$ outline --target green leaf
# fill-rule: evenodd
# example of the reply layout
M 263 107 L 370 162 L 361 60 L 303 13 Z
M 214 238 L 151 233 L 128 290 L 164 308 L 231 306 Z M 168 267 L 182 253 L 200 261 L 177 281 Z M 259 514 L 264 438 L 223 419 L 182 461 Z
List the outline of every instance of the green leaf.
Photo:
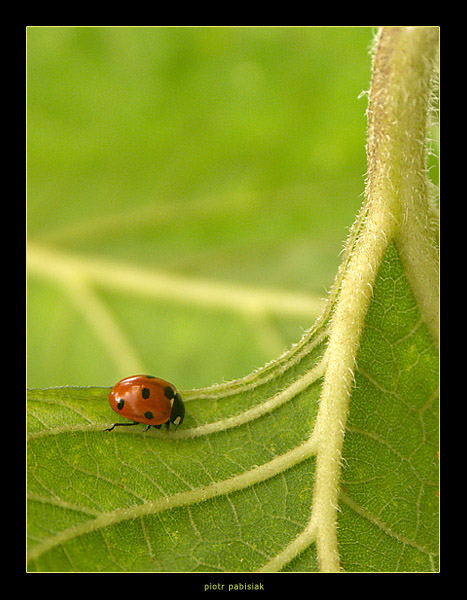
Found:
M 345 236 L 360 207 L 365 168 L 365 99 L 357 96 L 369 83 L 368 47 L 374 34 L 373 28 L 267 27 L 197 28 L 28 27 L 28 243 L 28 387 L 67 385 L 109 385 L 132 372 L 156 372 L 185 389 L 205 386 L 243 376 L 276 357 L 301 337 L 323 310 L 324 299 L 333 282 Z
M 107 401 L 109 388 L 69 387 L 30 390 L 28 396 L 28 463 L 29 525 L 28 568 L 32 571 L 339 571 L 437 571 L 438 533 L 438 436 L 437 261 L 435 212 L 430 202 L 425 171 L 425 135 L 431 82 L 437 42 L 437 28 L 387 28 L 379 32 L 369 107 L 368 179 L 365 202 L 351 232 L 339 272 L 322 316 L 297 344 L 273 362 L 243 378 L 209 388 L 180 391 L 186 403 L 186 420 L 176 432 L 121 428 L 103 432 L 115 419 Z M 69 279 L 82 292 L 82 280 Z

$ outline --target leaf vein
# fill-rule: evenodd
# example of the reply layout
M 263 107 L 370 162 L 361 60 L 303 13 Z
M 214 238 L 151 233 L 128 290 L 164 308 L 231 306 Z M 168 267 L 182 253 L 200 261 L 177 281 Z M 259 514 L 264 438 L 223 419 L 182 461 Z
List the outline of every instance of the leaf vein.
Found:
M 151 515 L 163 511 L 200 502 L 237 491 L 268 479 L 314 455 L 316 451 L 316 445 L 311 439 L 307 441 L 278 457 L 262 465 L 228 479 L 194 489 L 126 508 L 121 508 L 108 512 L 100 514 L 96 519 L 72 526 L 45 540 L 30 551 L 27 559 L 36 559 L 46 552 L 75 538 L 127 520 L 135 519 L 147 515 Z

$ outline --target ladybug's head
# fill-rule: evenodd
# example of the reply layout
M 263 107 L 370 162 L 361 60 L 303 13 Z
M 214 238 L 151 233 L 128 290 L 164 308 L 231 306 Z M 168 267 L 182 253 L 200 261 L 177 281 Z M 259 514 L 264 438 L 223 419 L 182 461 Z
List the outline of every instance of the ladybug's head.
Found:
M 179 426 L 183 421 L 185 414 L 185 407 L 182 399 L 179 393 L 177 392 L 174 397 L 171 411 L 170 420 L 174 425 Z

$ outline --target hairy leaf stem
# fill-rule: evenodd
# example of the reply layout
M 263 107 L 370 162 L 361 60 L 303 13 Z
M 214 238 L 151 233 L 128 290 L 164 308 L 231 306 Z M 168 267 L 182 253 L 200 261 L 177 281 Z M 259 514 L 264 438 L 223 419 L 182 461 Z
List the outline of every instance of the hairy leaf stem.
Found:
M 341 285 L 331 324 L 327 356 L 328 364 L 324 380 L 317 423 L 318 449 L 313 505 L 311 520 L 316 524 L 316 539 L 319 564 L 322 571 L 340 571 L 337 531 L 338 498 L 342 452 L 348 411 L 361 336 L 377 273 L 390 242 L 396 243 L 417 301 L 431 332 L 435 338 L 437 306 L 437 263 L 428 198 L 428 184 L 425 165 L 426 128 L 430 99 L 430 89 L 437 48 L 438 28 L 390 27 L 380 30 L 377 40 L 368 110 L 368 178 L 364 204 L 362 208 L 364 219 Z

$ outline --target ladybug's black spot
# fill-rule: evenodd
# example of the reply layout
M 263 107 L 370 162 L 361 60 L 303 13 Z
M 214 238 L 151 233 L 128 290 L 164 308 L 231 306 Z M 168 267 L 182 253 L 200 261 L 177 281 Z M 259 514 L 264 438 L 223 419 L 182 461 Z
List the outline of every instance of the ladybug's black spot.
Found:
M 117 408 L 120 410 L 122 410 L 124 406 L 124 402 L 125 403 L 123 398 L 121 399 L 119 399 L 117 403 Z
M 146 378 L 150 378 L 151 379 L 155 378 L 155 376 L 151 375 L 146 375 Z
M 152 419 L 153 417 L 153 413 L 149 411 L 146 411 L 144 414 L 144 416 L 148 419 Z
M 145 388 L 145 386 L 142 390 L 142 396 L 144 399 L 148 399 L 150 395 L 150 391 L 149 388 Z
M 175 394 L 175 393 L 172 387 L 168 386 L 166 386 L 164 392 L 166 398 L 170 399 L 174 398 Z

